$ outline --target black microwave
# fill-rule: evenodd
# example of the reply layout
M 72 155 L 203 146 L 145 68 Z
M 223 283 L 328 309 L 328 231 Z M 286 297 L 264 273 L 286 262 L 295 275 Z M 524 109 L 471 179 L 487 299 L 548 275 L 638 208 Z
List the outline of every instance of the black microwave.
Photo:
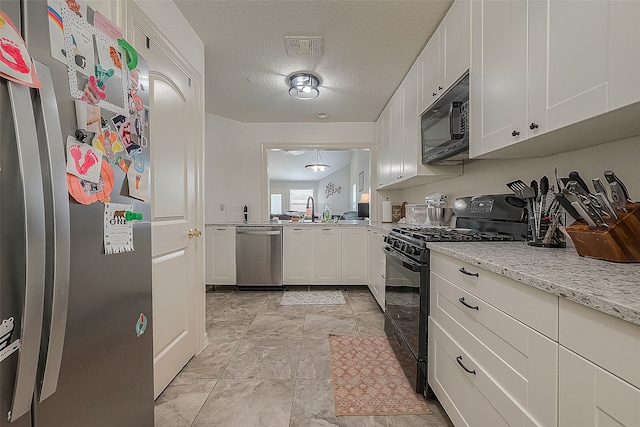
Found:
M 461 164 L 468 158 L 469 146 L 469 78 L 468 74 L 462 78 L 432 106 L 421 115 L 421 130 L 422 164 L 439 164 L 446 165 Z

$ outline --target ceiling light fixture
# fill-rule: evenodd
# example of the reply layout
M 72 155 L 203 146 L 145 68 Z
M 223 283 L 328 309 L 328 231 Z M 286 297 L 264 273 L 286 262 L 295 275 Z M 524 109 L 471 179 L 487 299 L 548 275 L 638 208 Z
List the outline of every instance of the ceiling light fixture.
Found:
M 319 92 L 318 88 L 320 81 L 318 77 L 309 73 L 297 73 L 292 75 L 287 79 L 290 87 L 289 91 L 289 95 L 297 99 L 306 100 L 314 99 L 319 96 Z
M 324 171 L 329 168 L 330 168 L 330 165 L 326 164 L 323 163 L 322 158 L 319 152 L 319 150 L 315 150 L 316 156 L 316 162 L 305 165 L 305 168 L 310 169 L 315 172 Z
M 328 116 L 328 114 L 323 112 L 319 113 L 318 113 L 315 115 L 319 118 L 327 118 Z

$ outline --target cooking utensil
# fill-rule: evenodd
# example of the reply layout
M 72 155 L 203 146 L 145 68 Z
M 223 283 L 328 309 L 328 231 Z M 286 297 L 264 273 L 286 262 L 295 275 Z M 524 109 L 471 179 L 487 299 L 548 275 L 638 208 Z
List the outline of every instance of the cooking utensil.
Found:
M 609 183 L 610 184 L 615 183 L 613 182 L 617 183 L 621 190 L 624 195 L 625 206 L 627 201 L 633 203 L 633 200 L 630 198 L 629 193 L 626 187 L 622 181 L 616 176 L 614 172 L 610 170 L 605 170 L 604 173 L 605 178 Z
M 627 212 L 626 205 L 627 200 L 624 191 L 618 182 L 608 182 L 611 190 L 611 195 L 613 202 L 613 207 L 618 211 Z
M 562 191 L 561 190 L 561 183 L 558 177 L 558 170 L 556 165 L 554 168 L 554 170 L 555 178 L 558 192 Z
M 593 178 L 592 182 L 594 189 L 603 209 L 605 210 L 610 217 L 616 220 L 619 219 L 613 206 L 607 194 L 607 192 L 604 186 L 600 181 L 599 178 Z
M 571 204 L 581 217 L 592 227 L 598 227 L 597 218 L 592 215 L 585 206 L 580 198 L 569 190 L 570 189 L 566 188 L 561 191 L 564 196 Z
M 590 190 L 585 182 L 581 177 L 577 171 L 571 171 L 569 174 L 569 179 L 577 182 L 583 189 L 586 194 L 590 194 Z
M 572 205 L 570 201 L 566 199 L 566 198 L 562 192 L 555 195 L 555 199 L 562 208 L 573 218 L 578 221 L 584 220 L 578 212 Z
M 528 199 L 535 198 L 536 195 L 533 189 L 525 184 L 522 180 L 516 180 L 506 184 L 509 189 L 517 196 L 523 199 Z
M 583 200 L 583 204 L 588 211 L 589 212 L 593 214 L 597 219 L 598 224 L 599 224 L 606 228 L 609 228 L 609 226 L 604 219 L 601 213 L 599 208 L 595 207 L 593 203 L 590 199 L 585 199 L 587 200 Z

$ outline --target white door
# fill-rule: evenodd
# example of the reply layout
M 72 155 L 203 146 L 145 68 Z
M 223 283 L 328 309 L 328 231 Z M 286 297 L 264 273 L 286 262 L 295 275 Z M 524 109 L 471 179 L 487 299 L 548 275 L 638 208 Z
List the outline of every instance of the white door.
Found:
M 154 348 L 154 392 L 156 398 L 186 364 L 196 352 L 196 279 L 197 257 L 204 244 L 204 239 L 188 235 L 190 229 L 197 230 L 196 193 L 197 184 L 195 179 L 197 171 L 196 151 L 196 94 L 188 75 L 177 65 L 172 53 L 166 52 L 154 43 L 154 34 L 145 34 L 137 27 L 133 35 L 134 47 L 149 63 L 150 89 L 150 132 L 152 195 L 153 318 Z

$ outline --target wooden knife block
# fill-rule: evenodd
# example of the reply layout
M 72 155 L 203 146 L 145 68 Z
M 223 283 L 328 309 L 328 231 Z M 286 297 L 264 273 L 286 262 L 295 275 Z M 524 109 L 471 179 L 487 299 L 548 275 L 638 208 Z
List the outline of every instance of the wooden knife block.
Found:
M 579 255 L 588 257 L 617 262 L 640 262 L 640 203 L 627 204 L 628 213 L 615 222 L 609 222 L 610 229 L 596 228 L 591 228 L 583 221 L 577 221 L 570 225 L 567 229 Z

